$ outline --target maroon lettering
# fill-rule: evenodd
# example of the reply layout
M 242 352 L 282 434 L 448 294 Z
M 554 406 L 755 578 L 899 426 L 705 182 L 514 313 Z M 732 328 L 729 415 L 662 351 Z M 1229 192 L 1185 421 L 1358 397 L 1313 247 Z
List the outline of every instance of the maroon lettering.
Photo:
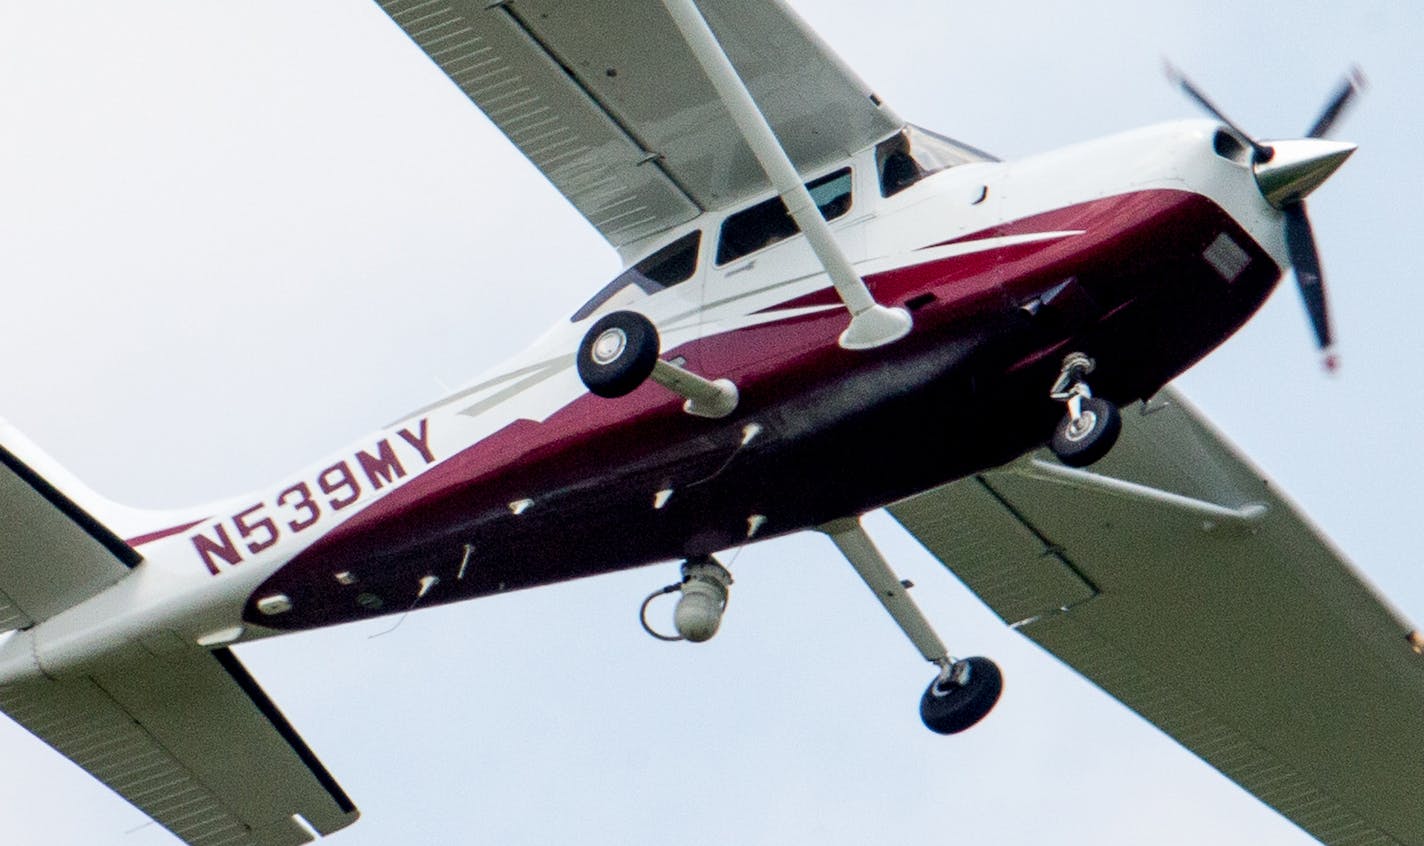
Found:
M 395 479 L 404 477 L 406 472 L 396 456 L 390 442 L 384 439 L 378 443 L 376 456 L 363 450 L 358 452 L 355 456 L 371 485 L 378 491 L 386 484 L 393 483 Z
M 276 544 L 278 537 L 278 532 L 274 521 L 269 517 L 264 516 L 255 523 L 249 523 L 247 518 L 263 509 L 263 505 L 259 503 L 233 516 L 233 522 L 243 539 L 248 539 L 260 532 L 266 535 L 265 539 L 252 541 L 247 544 L 249 551 L 256 554 Z
M 216 575 L 220 572 L 215 556 L 230 565 L 238 565 L 242 559 L 241 553 L 223 525 L 219 524 L 215 527 L 217 540 L 213 540 L 201 533 L 194 535 L 190 538 L 211 574 Z
M 346 461 L 342 461 L 322 471 L 318 478 L 318 483 L 323 493 L 334 496 L 328 502 L 332 509 L 339 511 L 355 503 L 359 497 L 361 491 L 359 485 Z M 344 489 L 349 491 L 349 496 L 341 497 L 335 496 L 337 492 Z
M 277 498 L 276 502 L 278 506 L 286 505 L 288 500 L 295 496 L 296 500 L 291 506 L 307 514 L 307 518 L 290 521 L 286 524 L 294 532 L 300 532 L 314 525 L 318 520 L 321 513 L 319 507 L 313 499 L 310 488 L 304 481 L 283 491 Z
M 405 429 L 400 430 L 397 434 L 418 451 L 427 465 L 433 464 L 435 460 L 428 441 L 429 436 L 427 419 L 423 418 L 419 422 L 419 432 L 418 436 Z

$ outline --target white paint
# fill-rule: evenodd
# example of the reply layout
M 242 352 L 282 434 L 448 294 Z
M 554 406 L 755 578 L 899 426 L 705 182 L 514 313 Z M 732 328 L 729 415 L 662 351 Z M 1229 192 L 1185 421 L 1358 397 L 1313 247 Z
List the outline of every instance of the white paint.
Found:
M 12 117 L 0 141 L 7 321 L 0 336 L 0 410 L 78 476 L 109 496 L 143 505 L 181 505 L 254 489 L 432 399 L 428 372 L 460 384 L 568 313 L 616 272 L 616 257 L 367 2 L 210 4 L 144 0 L 119 6 L 0 3 L 0 64 Z M 981 728 L 949 743 L 927 735 L 912 712 L 926 669 L 819 539 L 749 546 L 738 559 L 739 598 L 717 640 L 695 653 L 650 643 L 631 619 L 635 601 L 670 574 L 645 570 L 415 614 L 399 636 L 368 642 L 360 625 L 239 648 L 242 657 L 365 813 L 338 842 L 647 842 L 708 832 L 682 799 L 693 778 L 716 783 L 726 811 L 703 842 L 912 842 L 939 830 L 956 807 L 956 837 L 998 842 L 1307 844 L 1305 837 L 992 618 L 885 520 L 872 517 L 869 528 L 955 650 L 993 655 L 1007 670 L 1005 701 Z M 1294 292 L 1285 289 L 1244 332 L 1185 378 L 1188 391 L 1414 619 L 1424 608 L 1413 534 L 1424 462 L 1416 437 L 1424 410 L 1410 389 L 1422 356 L 1417 257 L 1424 219 L 1392 212 L 1424 187 L 1418 131 L 1420 16 L 1406 4 L 1106 3 L 1072 9 L 901 0 L 868 11 L 860 1 L 798 5 L 817 30 L 903 115 L 1009 157 L 1194 112 L 1157 72 L 1168 53 L 1248 128 L 1264 137 L 1301 131 L 1350 61 L 1363 60 L 1374 84 L 1338 130 L 1362 149 L 1310 203 L 1331 287 L 1344 368 L 1334 381 L 1321 376 Z M 18 811 L 6 821 L 15 842 L 92 843 L 142 825 L 142 817 L 14 726 L 0 721 L 0 791 Z M 716 713 L 722 730 L 700 739 L 683 732 L 687 713 Z M 173 842 L 152 825 L 123 838 L 134 846 Z M 585 707 L 555 706 L 573 688 Z M 409 715 L 436 712 L 441 732 Z

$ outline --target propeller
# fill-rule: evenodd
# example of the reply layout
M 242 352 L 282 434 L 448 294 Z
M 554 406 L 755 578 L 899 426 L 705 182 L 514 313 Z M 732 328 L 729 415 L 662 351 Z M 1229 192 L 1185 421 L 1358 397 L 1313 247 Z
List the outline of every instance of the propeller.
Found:
M 1355 145 L 1325 140 L 1326 136 L 1365 84 L 1364 76 L 1358 68 L 1352 68 L 1332 95 L 1304 138 L 1270 142 L 1258 141 L 1231 119 L 1177 68 L 1168 63 L 1166 71 L 1169 79 L 1251 148 L 1253 170 L 1259 189 L 1270 204 L 1283 212 L 1285 241 L 1293 271 L 1327 371 L 1333 372 L 1338 366 L 1338 359 L 1332 349 L 1333 341 L 1320 258 L 1304 199 L 1331 176 L 1356 149 Z

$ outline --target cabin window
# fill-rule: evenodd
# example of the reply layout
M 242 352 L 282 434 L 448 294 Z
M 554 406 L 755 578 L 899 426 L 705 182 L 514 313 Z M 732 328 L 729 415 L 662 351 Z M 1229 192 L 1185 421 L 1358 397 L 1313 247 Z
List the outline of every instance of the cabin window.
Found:
M 957 165 L 981 161 L 997 161 L 994 157 L 976 149 L 912 125 L 908 125 L 902 131 L 880 143 L 875 150 L 882 197 L 891 197 L 930 175 Z
M 694 275 L 697 265 L 701 235 L 701 230 L 694 230 L 645 258 L 623 272 L 580 308 L 571 318 L 571 322 L 577 322 L 590 316 L 617 294 L 630 286 L 634 286 L 649 295 L 686 281 Z
M 800 231 L 780 197 L 775 197 L 729 216 L 722 224 L 716 262 L 720 265 L 728 263 L 769 245 L 794 236 Z M 807 189 L 825 220 L 833 220 L 847 213 L 851 206 L 852 177 L 850 168 L 845 168 L 806 184 Z

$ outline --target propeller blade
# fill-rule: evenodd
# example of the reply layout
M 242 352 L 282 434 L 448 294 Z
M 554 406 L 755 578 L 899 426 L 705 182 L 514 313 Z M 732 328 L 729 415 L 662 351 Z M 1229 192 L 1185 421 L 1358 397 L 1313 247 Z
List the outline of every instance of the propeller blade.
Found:
M 1320 350 L 1328 350 L 1332 343 L 1332 335 L 1327 308 L 1325 290 L 1320 261 L 1312 229 L 1303 202 L 1295 202 L 1286 206 L 1284 210 L 1286 221 L 1285 237 L 1292 265 L 1306 310 L 1312 324 Z
M 1240 138 L 1252 147 L 1254 161 L 1258 163 L 1269 161 L 1274 153 L 1270 147 L 1258 142 L 1248 133 L 1228 117 L 1194 84 L 1175 66 L 1168 62 L 1165 66 L 1166 76 L 1189 96 L 1230 129 Z
M 1308 132 L 1307 137 L 1322 138 L 1327 135 L 1340 115 L 1366 83 L 1364 75 L 1358 67 L 1354 67 L 1346 76 L 1338 89 Z

